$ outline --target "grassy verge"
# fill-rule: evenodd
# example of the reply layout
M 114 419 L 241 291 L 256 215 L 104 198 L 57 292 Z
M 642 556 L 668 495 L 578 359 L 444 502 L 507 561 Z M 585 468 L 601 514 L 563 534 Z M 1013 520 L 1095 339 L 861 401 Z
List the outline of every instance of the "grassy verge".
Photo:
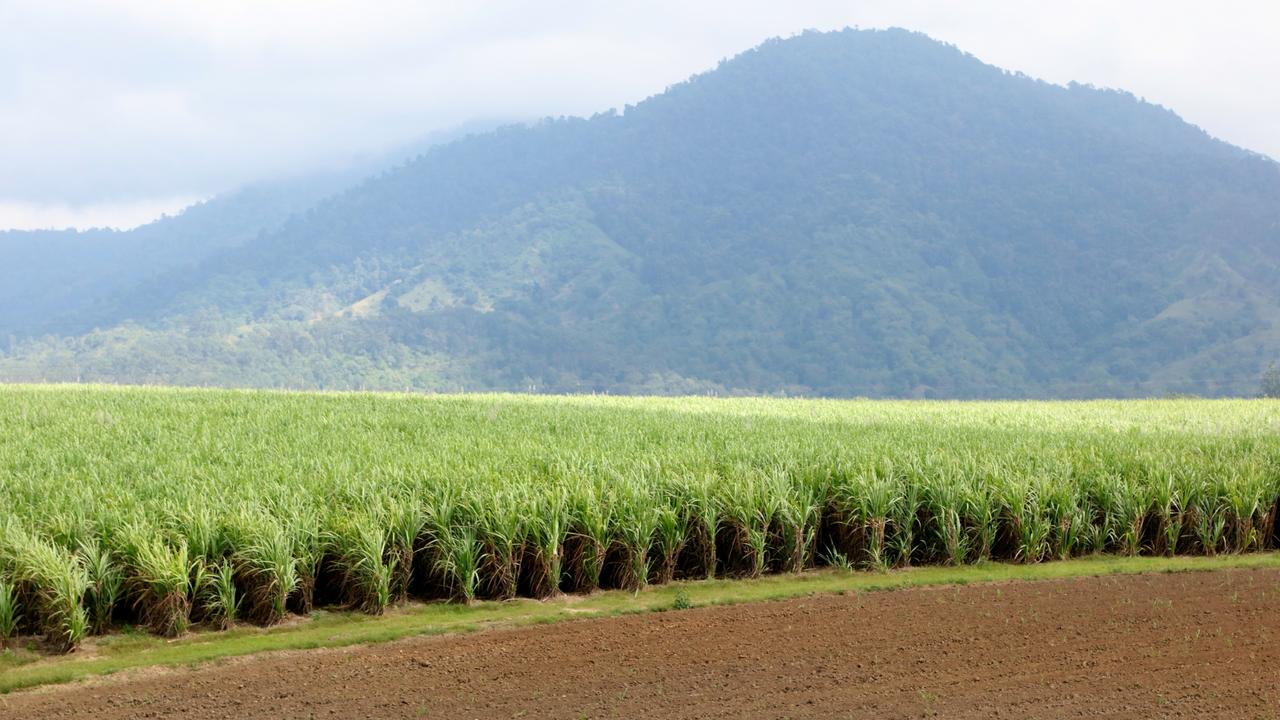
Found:
M 830 593 L 888 590 L 920 586 L 1020 580 L 1043 580 L 1100 575 L 1217 570 L 1231 568 L 1280 568 L 1280 552 L 1211 557 L 1097 557 L 1029 565 L 994 563 L 955 567 L 928 567 L 884 573 L 853 572 L 828 569 L 793 575 L 773 575 L 754 580 L 724 580 L 680 582 L 647 588 L 638 593 L 611 591 L 585 596 L 565 596 L 546 601 L 478 602 L 470 606 L 443 603 L 413 604 L 393 609 L 379 617 L 336 611 L 318 611 L 306 620 L 270 629 L 242 626 L 223 632 L 196 632 L 173 641 L 134 631 L 106 636 L 74 655 L 46 658 L 28 650 L 0 652 L 0 693 L 114 673 L 131 668 L 189 666 L 224 658 L 269 651 L 306 649 L 381 642 L 417 635 L 466 632 L 488 627 L 510 627 L 572 619 L 671 609 L 678 596 L 693 607 L 763 601 Z

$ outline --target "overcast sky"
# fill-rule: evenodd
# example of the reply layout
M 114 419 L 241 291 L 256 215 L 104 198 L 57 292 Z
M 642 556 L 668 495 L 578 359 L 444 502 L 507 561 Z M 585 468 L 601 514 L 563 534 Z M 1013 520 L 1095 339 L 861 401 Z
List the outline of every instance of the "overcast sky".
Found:
M 1135 2 L 911 1 L 825 2 L 647 0 L 640 2 L 446 2 L 207 1 L 0 0 L 0 227 L 130 226 L 246 182 L 347 162 L 474 118 L 583 115 L 637 101 L 772 36 L 786 36 L 808 28 L 902 26 L 951 43 L 989 63 L 1059 83 L 1074 81 L 1124 89 L 1170 108 L 1224 140 L 1280 158 L 1280 2 Z

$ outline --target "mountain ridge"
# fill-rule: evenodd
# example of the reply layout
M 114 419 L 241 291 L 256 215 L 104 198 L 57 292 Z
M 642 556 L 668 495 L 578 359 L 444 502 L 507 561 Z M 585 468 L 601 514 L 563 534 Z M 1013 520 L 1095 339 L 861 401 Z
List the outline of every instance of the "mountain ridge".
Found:
M 1167 111 L 1122 92 L 1054 85 L 995 68 L 955 48 L 907 31 L 847 31 L 770 41 L 619 112 L 508 127 L 445 145 L 335 196 L 252 242 L 219 254 L 117 316 L 117 325 L 82 337 L 27 344 L 0 362 L 0 377 L 13 377 L 18 361 L 53 369 L 72 361 L 80 378 L 137 380 L 139 369 L 121 359 L 142 347 L 159 356 L 152 379 L 194 383 L 445 389 L 456 387 L 639 392 L 778 392 L 831 395 L 978 397 L 1244 393 L 1268 358 L 1280 355 L 1275 319 L 1280 308 L 1280 165 L 1222 142 Z M 182 366 L 190 353 L 212 363 L 213 371 L 195 376 Z

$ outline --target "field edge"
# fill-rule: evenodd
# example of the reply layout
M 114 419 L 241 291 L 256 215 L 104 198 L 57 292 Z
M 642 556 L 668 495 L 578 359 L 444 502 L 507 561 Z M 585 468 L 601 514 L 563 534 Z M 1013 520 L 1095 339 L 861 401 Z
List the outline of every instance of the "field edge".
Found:
M 264 629 L 245 625 L 223 632 L 195 632 L 171 641 L 137 631 L 107 635 L 74 655 L 50 657 L 4 651 L 0 659 L 0 695 L 147 668 L 193 667 L 212 662 L 263 653 L 382 643 L 415 636 L 468 632 L 633 613 L 675 611 L 676 606 L 697 607 L 771 601 L 826 594 L 889 591 L 913 587 L 1043 581 L 1102 576 L 1237 569 L 1280 568 L 1280 551 L 1236 555 L 1153 557 L 1096 556 L 1034 564 L 989 563 L 961 566 L 932 566 L 876 572 L 823 569 L 751 579 L 723 579 L 679 582 L 647 587 L 638 592 L 615 590 L 597 592 L 586 596 L 566 595 L 547 600 L 480 601 L 469 606 L 445 603 L 410 603 L 376 617 L 347 611 L 323 610 L 285 626 Z

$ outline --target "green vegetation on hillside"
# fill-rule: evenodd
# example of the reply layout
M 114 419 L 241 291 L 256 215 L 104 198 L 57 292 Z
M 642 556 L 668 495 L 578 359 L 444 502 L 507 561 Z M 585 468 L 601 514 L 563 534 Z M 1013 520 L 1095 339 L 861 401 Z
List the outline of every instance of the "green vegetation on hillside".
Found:
M 167 217 L 127 233 L 103 228 L 94 230 L 0 231 L 0 337 L 23 337 L 49 332 L 81 332 L 97 323 L 118 323 L 120 314 L 147 302 L 145 287 L 177 278 L 189 278 L 199 264 L 223 250 L 249 243 L 261 233 L 278 229 L 290 215 L 310 206 L 339 186 L 336 180 L 326 178 L 249 188 L 190 207 L 177 216 Z
M 168 299 L 169 288 L 182 286 L 201 274 L 200 266 L 279 228 L 292 216 L 302 214 L 327 197 L 348 188 L 371 173 L 394 167 L 434 146 L 493 128 L 498 123 L 478 120 L 449 130 L 432 132 L 414 142 L 348 165 L 249 185 L 196 204 L 179 213 L 125 232 L 108 229 L 17 231 L 0 231 L 0 350 L 8 349 L 9 343 L 49 333 L 76 335 L 100 326 L 112 326 Z M 190 354 L 183 355 L 184 348 L 169 348 L 169 355 L 182 356 L 181 364 L 167 365 L 158 359 L 147 367 L 155 375 L 193 368 Z M 140 377 L 136 364 L 127 368 L 115 367 L 100 370 L 121 377 Z M 192 323 L 195 334 L 207 336 L 198 318 L 183 320 Z M 74 368 L 53 370 L 65 379 Z
M 96 333 L 20 343 L 0 364 L 0 377 L 327 388 L 452 389 L 943 397 L 1253 395 L 1261 369 L 1280 349 L 1280 164 L 1213 139 L 1168 111 L 1120 92 L 1052 85 L 986 65 L 958 50 L 906 31 L 848 31 L 770 41 L 623 111 L 507 128 L 446 145 L 323 203 L 258 240 L 140 289 Z
M 43 634 L 51 648 L 66 649 L 119 622 L 139 623 L 164 636 L 180 635 L 194 622 L 220 627 L 241 619 L 267 625 L 320 604 L 340 604 L 374 614 L 410 596 L 470 601 L 643 586 L 679 578 L 752 577 L 824 564 L 876 568 L 1005 560 L 1032 562 L 1106 552 L 1126 555 L 1243 552 L 1273 547 L 1280 489 L 1280 404 L 1272 400 L 1054 403 L 983 403 L 331 394 L 0 386 L 0 507 L 0 581 L 15 588 L 21 631 Z

